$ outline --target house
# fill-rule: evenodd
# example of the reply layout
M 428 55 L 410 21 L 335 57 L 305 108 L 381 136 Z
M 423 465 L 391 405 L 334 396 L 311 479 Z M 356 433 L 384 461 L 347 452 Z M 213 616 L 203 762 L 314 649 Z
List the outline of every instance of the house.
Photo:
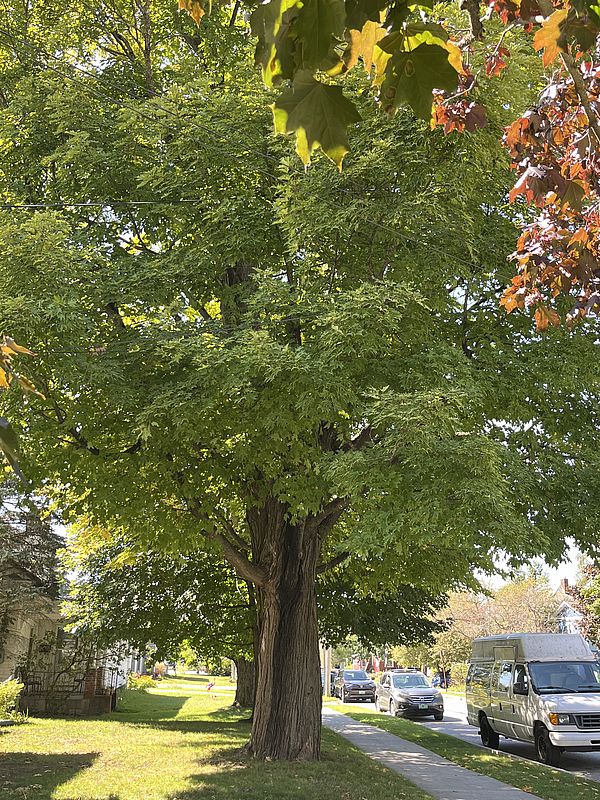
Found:
M 58 601 L 43 592 L 43 583 L 34 574 L 11 558 L 0 563 L 0 683 L 14 675 L 19 665 L 28 659 L 36 642 L 54 640 L 59 636 L 61 617 Z
M 580 623 L 583 616 L 577 609 L 574 603 L 573 597 L 569 591 L 569 583 L 567 577 L 560 580 L 560 585 L 554 596 L 559 603 L 556 615 L 556 627 L 558 633 L 580 633 Z
M 99 649 L 94 644 L 64 630 L 65 620 L 60 611 L 60 600 L 49 593 L 46 586 L 36 575 L 13 559 L 9 558 L 0 563 L 0 683 L 14 676 L 25 685 L 20 700 L 21 709 L 32 713 L 95 714 L 109 711 L 115 707 L 119 690 L 126 685 L 128 672 L 145 670 L 145 660 L 125 645 L 120 646 L 118 653 Z

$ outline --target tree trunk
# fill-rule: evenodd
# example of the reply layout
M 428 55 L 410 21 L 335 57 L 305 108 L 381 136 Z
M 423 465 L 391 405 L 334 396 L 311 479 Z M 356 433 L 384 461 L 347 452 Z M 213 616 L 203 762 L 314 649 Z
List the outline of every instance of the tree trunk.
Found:
M 237 681 L 234 705 L 246 708 L 252 708 L 254 705 L 255 689 L 255 664 L 254 660 L 248 660 L 244 658 L 233 659 L 236 666 L 237 676 Z
M 319 540 L 316 527 L 308 523 L 290 524 L 285 519 L 285 509 L 274 501 L 249 515 L 249 520 L 253 538 L 253 551 L 263 564 L 268 563 L 268 578 L 264 586 L 257 587 L 259 625 L 258 636 L 258 675 L 252 733 L 247 750 L 259 758 L 312 760 L 319 758 L 321 721 L 321 690 L 315 578 L 319 551 Z

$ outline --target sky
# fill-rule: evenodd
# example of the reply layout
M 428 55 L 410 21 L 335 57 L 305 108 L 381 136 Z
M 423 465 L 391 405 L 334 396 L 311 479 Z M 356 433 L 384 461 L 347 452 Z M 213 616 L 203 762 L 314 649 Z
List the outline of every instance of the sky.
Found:
M 560 584 L 561 579 L 566 578 L 571 585 L 575 585 L 578 572 L 580 552 L 572 541 L 568 540 L 569 547 L 564 561 L 555 567 L 551 567 L 542 559 L 536 559 L 535 563 L 539 563 L 542 566 L 544 573 L 549 579 L 550 585 L 553 589 L 558 589 Z M 494 587 L 499 587 L 508 580 L 499 574 L 483 580 L 485 583 L 490 584 Z M 498 562 L 499 569 L 502 567 L 502 563 Z

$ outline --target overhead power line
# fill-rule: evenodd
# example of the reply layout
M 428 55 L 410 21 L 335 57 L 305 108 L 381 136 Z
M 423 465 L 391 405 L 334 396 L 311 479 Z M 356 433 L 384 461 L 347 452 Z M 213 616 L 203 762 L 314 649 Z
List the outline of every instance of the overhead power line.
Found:
M 122 108 L 132 111 L 140 118 L 161 126 L 175 133 L 180 133 L 180 128 L 170 124 L 109 93 L 104 88 L 104 84 L 120 94 L 129 92 L 128 88 L 113 80 L 107 80 L 101 73 L 88 70 L 76 64 L 70 63 L 51 53 L 43 51 L 45 58 L 53 60 L 95 81 L 95 87 L 47 63 L 42 62 L 39 57 L 39 49 L 27 41 L 20 39 L 18 43 L 33 52 L 37 58 L 40 66 L 49 70 L 94 95 L 110 101 Z M 23 209 L 103 207 L 112 205 L 147 206 L 190 204 L 200 202 L 195 199 L 179 199 L 167 200 L 157 199 L 144 201 L 128 200 L 105 201 L 93 199 L 85 202 L 43 203 L 10 203 L 0 204 L 0 209 L 14 210 Z M 433 248 L 439 248 L 439 244 L 411 235 L 385 224 L 364 216 L 363 221 L 368 225 L 388 233 L 398 239 Z M 214 141 L 206 144 L 221 155 L 226 155 L 236 162 L 240 160 L 240 153 L 233 153 L 222 146 L 223 142 L 217 139 L 211 129 L 186 115 L 184 123 L 202 131 Z M 236 141 L 247 151 L 266 161 L 270 161 L 279 166 L 280 162 L 276 157 L 247 145 L 247 141 L 240 139 Z M 181 123 L 182 115 L 152 97 L 154 107 Z M 455 255 L 447 254 L 447 259 L 479 271 L 482 265 Z M 251 169 L 262 174 L 276 182 L 281 180 L 275 173 L 265 169 L 259 165 L 253 164 Z M 4 37 L 10 46 L 14 46 L 14 39 L 8 30 L 0 28 L 0 37 Z M 292 168 L 292 174 L 301 178 L 305 172 L 297 168 Z M 350 194 L 350 189 L 337 186 L 337 190 L 344 194 Z M 366 187 L 354 184 L 354 189 L 363 193 Z

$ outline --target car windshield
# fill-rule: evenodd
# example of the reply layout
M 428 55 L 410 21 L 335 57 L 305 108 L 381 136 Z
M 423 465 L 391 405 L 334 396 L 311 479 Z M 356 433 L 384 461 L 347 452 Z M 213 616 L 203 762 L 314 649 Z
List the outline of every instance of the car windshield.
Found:
M 367 675 L 365 671 L 361 670 L 345 670 L 343 676 L 344 680 L 353 681 L 364 681 L 369 680 Z
M 409 674 L 395 674 L 391 676 L 394 688 L 406 688 L 429 687 L 429 684 L 423 675 Z
M 593 662 L 560 661 L 562 662 L 531 663 L 529 669 L 535 689 L 541 693 L 573 693 L 600 692 L 600 664 Z

